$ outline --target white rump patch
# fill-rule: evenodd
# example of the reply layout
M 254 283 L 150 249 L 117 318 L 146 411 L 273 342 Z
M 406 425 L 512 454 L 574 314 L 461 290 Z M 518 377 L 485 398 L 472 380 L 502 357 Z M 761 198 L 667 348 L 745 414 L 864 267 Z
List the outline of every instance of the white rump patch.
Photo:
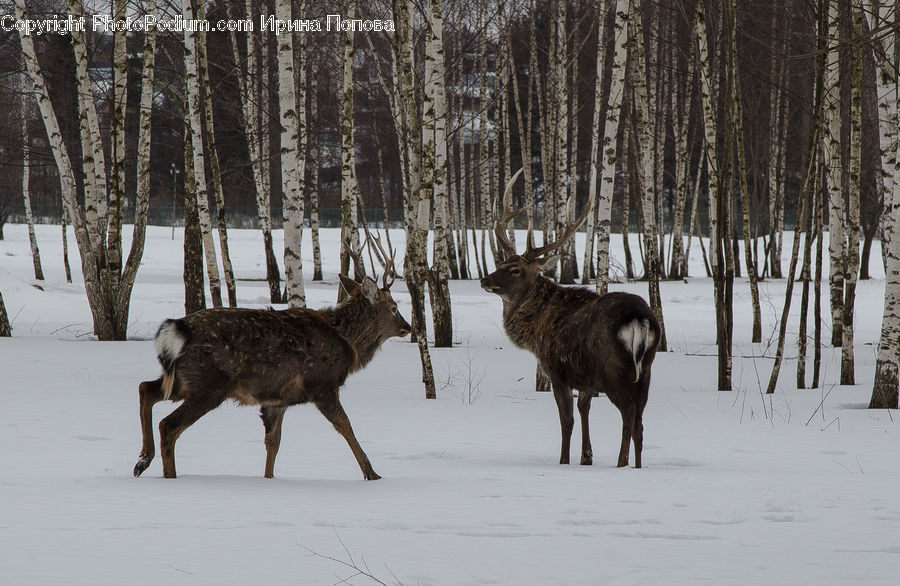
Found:
M 642 360 L 648 347 L 652 346 L 655 342 L 655 334 L 650 328 L 649 320 L 646 319 L 640 320 L 636 318 L 621 327 L 618 333 L 618 337 L 625 347 L 632 355 L 635 371 L 635 377 L 632 382 L 636 383 L 640 379 L 642 372 Z
M 160 327 L 155 338 L 155 348 L 159 359 L 164 363 L 171 363 L 178 358 L 185 343 L 184 339 L 178 330 L 174 322 L 167 322 Z
M 155 347 L 158 358 L 163 366 L 164 370 L 163 383 L 163 394 L 165 400 L 169 400 L 171 396 L 174 380 L 172 366 L 180 354 L 185 344 L 185 340 L 177 328 L 174 321 L 170 321 L 163 324 L 159 329 L 155 338 Z

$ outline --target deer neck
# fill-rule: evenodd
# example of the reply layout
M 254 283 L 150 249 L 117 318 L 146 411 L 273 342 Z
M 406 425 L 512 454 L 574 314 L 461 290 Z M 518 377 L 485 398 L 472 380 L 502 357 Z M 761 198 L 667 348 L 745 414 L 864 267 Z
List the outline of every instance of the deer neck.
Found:
M 374 308 L 369 302 L 361 298 L 355 298 L 330 310 L 330 320 L 332 325 L 352 346 L 357 356 L 352 371 L 360 369 L 369 363 L 386 339 L 374 313 Z
M 516 299 L 504 300 L 503 305 L 504 328 L 512 341 L 519 347 L 535 351 L 539 342 L 539 335 L 535 326 L 541 317 L 545 315 L 550 301 L 560 286 L 544 276 L 538 276 L 528 290 Z

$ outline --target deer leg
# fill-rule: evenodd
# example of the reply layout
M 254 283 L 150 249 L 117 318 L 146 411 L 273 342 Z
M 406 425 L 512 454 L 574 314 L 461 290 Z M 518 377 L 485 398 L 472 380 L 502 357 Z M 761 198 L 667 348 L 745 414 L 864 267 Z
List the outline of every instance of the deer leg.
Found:
M 163 466 L 163 474 L 165 478 L 176 478 L 175 455 L 174 449 L 175 443 L 183 431 L 196 422 L 199 418 L 219 405 L 221 400 L 204 402 L 188 399 L 159 423 L 160 436 L 160 447 Z
M 630 448 L 635 421 L 636 406 L 632 403 L 630 404 L 621 406 L 620 410 L 623 422 L 622 437 L 622 441 L 618 458 L 617 467 L 624 467 L 628 465 Z
M 633 440 L 635 451 L 635 468 L 642 468 L 641 460 L 643 437 L 642 411 L 639 407 L 635 413 L 635 419 L 633 433 Z
M 584 465 L 592 465 L 592 449 L 589 428 L 589 413 L 594 392 L 590 391 L 580 390 L 578 398 L 578 408 L 581 420 L 582 440 L 582 452 L 580 464 Z
M 156 403 L 163 399 L 162 386 L 162 377 L 154 381 L 146 381 L 139 384 L 139 398 L 140 402 L 139 413 L 142 435 L 142 448 L 137 462 L 133 471 L 134 477 L 139 477 L 149 466 L 155 455 L 155 449 L 152 422 L 152 409 Z
M 261 407 L 261 416 L 265 430 L 265 441 L 266 453 L 265 478 L 273 478 L 274 474 L 274 464 L 280 446 L 282 426 L 283 419 L 286 408 L 282 407 Z
M 560 464 L 569 464 L 569 459 L 571 436 L 574 423 L 573 410 L 573 399 L 571 388 L 565 386 L 554 382 L 552 386 L 555 399 L 558 407 L 561 429 L 561 447 Z
M 366 480 L 376 480 L 381 478 L 373 469 L 370 461 L 358 442 L 353 431 L 349 420 L 339 400 L 336 392 L 316 402 L 316 406 L 326 418 L 345 439 L 354 455 Z

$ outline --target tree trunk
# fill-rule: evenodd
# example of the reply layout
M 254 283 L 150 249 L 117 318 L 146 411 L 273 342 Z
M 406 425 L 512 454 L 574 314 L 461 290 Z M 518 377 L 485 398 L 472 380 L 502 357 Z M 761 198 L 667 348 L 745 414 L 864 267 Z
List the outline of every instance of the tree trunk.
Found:
M 206 302 L 204 291 L 203 252 L 202 232 L 200 226 L 196 192 L 196 185 L 194 173 L 192 144 L 189 135 L 190 131 L 186 130 L 184 145 L 185 156 L 184 195 L 184 208 L 183 277 L 185 296 L 185 315 L 206 308 Z M 186 129 L 189 123 L 185 120 Z
M 0 337 L 10 337 L 12 329 L 9 321 L 7 311 L 3 299 L 2 292 L 0 292 Z
M 875 61 L 878 68 L 876 78 L 880 152 L 878 172 L 882 180 L 880 184 L 881 191 L 879 199 L 883 201 L 882 210 L 891 210 L 893 193 L 893 184 L 896 179 L 893 172 L 897 162 L 895 151 L 892 147 L 898 136 L 897 65 L 896 46 L 897 28 L 900 24 L 900 10 L 897 10 L 895 1 L 887 0 L 867 0 L 865 14 L 868 18 L 868 33 L 881 29 L 894 29 L 892 33 L 875 35 L 871 37 L 875 45 Z M 868 279 L 868 263 L 870 246 L 879 222 L 873 219 L 871 228 L 866 230 L 860 279 Z M 883 222 L 880 221 L 883 263 L 887 267 L 887 251 L 891 242 L 893 225 L 889 218 L 885 217 Z M 895 22 L 889 21 L 892 16 Z
M 840 347 L 842 343 L 843 302 L 845 245 L 844 225 L 843 170 L 841 140 L 840 71 L 840 44 L 839 40 L 840 8 L 837 3 L 829 2 L 829 12 L 828 17 L 829 29 L 826 33 L 830 40 L 826 68 L 826 121 L 825 125 L 826 137 L 824 143 L 826 163 L 829 167 L 827 177 L 829 216 L 829 240 L 830 274 L 829 278 L 830 306 L 832 321 L 832 346 Z
M 25 213 L 33 264 L 34 276 L 35 280 L 44 280 L 39 249 L 34 227 L 34 220 L 31 202 L 30 189 L 30 145 L 28 127 L 27 89 L 25 87 L 25 76 L 23 80 L 20 107 L 20 114 L 22 122 L 22 154 L 23 158 L 22 171 L 22 187 L 23 205 Z
M 900 238 L 895 234 L 900 217 L 900 182 L 895 178 L 892 187 L 891 207 L 884 210 L 885 221 L 891 223 L 892 236 L 886 252 L 887 265 L 882 324 L 880 338 L 878 346 L 873 387 L 869 408 L 878 408 L 897 409 L 900 405 L 898 401 L 898 364 L 900 364 Z M 894 166 L 890 171 L 896 175 L 900 170 L 900 143 L 894 154 Z
M 600 137 L 598 116 L 600 105 L 600 62 L 601 48 L 597 48 L 597 102 L 595 103 L 594 126 L 597 132 L 591 150 L 591 174 L 589 199 L 596 192 L 598 178 L 600 182 L 600 196 L 597 200 L 597 263 L 595 288 L 600 295 L 605 295 L 609 288 L 609 243 L 611 234 L 613 193 L 616 180 L 616 165 L 618 157 L 616 140 L 619 134 L 619 122 L 622 116 L 622 98 L 625 93 L 625 67 L 628 56 L 628 22 L 631 0 L 612 1 L 611 9 L 615 11 L 614 39 L 614 50 L 609 95 L 606 106 L 606 119 L 603 125 L 602 158 L 599 158 Z M 622 208 L 624 208 L 622 229 L 623 237 L 627 239 L 628 229 L 628 200 L 627 187 L 623 190 Z M 623 142 L 623 149 L 627 150 L 627 142 Z M 598 43 L 602 43 L 602 38 L 598 38 Z M 628 257 L 631 251 L 626 248 Z M 601 11 L 601 23 L 604 17 Z M 630 266 L 630 262 L 626 261 L 626 266 Z M 597 168 L 598 161 L 602 168 Z
M 188 138 L 193 156 L 192 165 L 196 190 L 197 208 L 202 238 L 207 274 L 213 307 L 222 307 L 220 278 L 215 247 L 212 236 L 212 229 L 205 169 L 205 154 L 202 135 L 203 110 L 201 102 L 197 42 L 197 32 L 186 31 L 184 35 L 185 59 L 185 81 L 187 89 L 188 111 Z M 183 0 L 183 15 L 186 20 L 193 17 L 189 0 Z
M 354 244 L 354 235 L 358 234 L 357 228 L 359 188 L 355 171 L 355 137 L 353 121 L 353 82 L 354 78 L 353 63 L 355 53 L 353 41 L 353 32 L 349 31 L 344 35 L 343 52 L 343 75 L 341 131 L 341 236 L 340 269 L 341 274 L 350 275 L 351 264 L 350 251 Z M 347 293 L 341 286 L 338 293 L 338 300 L 343 300 Z M 349 7 L 348 19 L 355 15 L 355 7 L 352 2 Z
M 851 74 L 850 150 L 849 169 L 849 198 L 847 222 L 848 231 L 845 283 L 842 330 L 841 385 L 855 385 L 854 360 L 854 332 L 853 327 L 856 283 L 859 267 L 859 227 L 861 176 L 862 112 L 862 45 L 854 45 Z M 863 38 L 863 16 L 861 8 L 852 7 L 853 37 L 856 41 L 861 43 Z
M 442 0 L 431 0 L 428 28 L 431 34 L 426 36 L 425 75 L 425 91 L 426 141 L 431 143 L 430 149 L 433 154 L 432 184 L 434 213 L 433 223 L 434 235 L 434 265 L 429 274 L 429 291 L 432 310 L 435 347 L 452 347 L 452 312 L 448 280 L 449 272 L 449 260 L 447 250 L 447 231 L 448 210 L 446 177 L 447 169 L 446 126 L 447 118 L 446 95 L 444 79 L 444 61 Z M 429 105 L 431 110 L 429 122 Z
M 702 2 L 698 2 L 697 7 L 698 40 L 701 77 L 701 92 L 703 104 L 705 152 L 708 169 L 709 184 L 708 188 L 709 198 L 710 244 L 709 257 L 714 286 L 718 357 L 718 390 L 731 390 L 731 357 L 732 353 L 727 304 L 728 298 L 726 283 L 727 275 L 727 267 L 723 265 L 723 238 L 728 248 L 728 233 L 722 217 L 727 217 L 727 194 L 730 187 L 728 176 L 730 148 L 730 140 L 725 141 L 725 152 L 719 161 L 716 155 L 716 132 L 714 107 L 712 101 L 712 74 L 708 52 L 705 10 Z M 726 129 L 725 137 L 731 136 Z
M 659 284 L 659 267 L 657 226 L 654 211 L 654 188 L 652 184 L 653 168 L 653 154 L 651 149 L 652 133 L 646 110 L 647 101 L 647 82 L 644 52 L 644 41 L 641 22 L 642 6 L 641 0 L 634 0 L 629 24 L 635 26 L 632 30 L 633 44 L 634 103 L 637 114 L 637 122 L 640 141 L 640 173 L 639 178 L 643 195 L 642 203 L 643 233 L 646 252 L 645 273 L 648 280 L 650 306 L 656 315 L 660 328 L 660 340 L 658 346 L 658 351 L 665 352 L 667 347 Z
M 66 282 L 70 284 L 72 283 L 72 277 L 71 268 L 69 260 L 67 230 L 68 226 L 67 219 L 67 212 L 63 204 L 61 227 L 62 252 L 63 258 L 64 270 L 66 278 Z
M 769 131 L 767 176 L 768 180 L 770 241 L 769 254 L 770 273 L 772 278 L 782 278 L 781 241 L 781 233 L 779 219 L 783 217 L 783 202 L 781 198 L 783 191 L 783 180 L 779 181 L 779 173 L 784 149 L 782 129 L 787 124 L 783 117 L 783 106 L 786 92 L 783 91 L 787 60 L 781 57 L 781 47 L 773 46 L 771 52 L 770 76 L 772 80 L 769 96 Z M 773 33 L 777 33 L 778 19 L 784 12 L 773 2 L 771 26 Z
M 314 264 L 313 281 L 321 281 L 323 278 L 319 226 L 319 140 L 318 133 L 311 133 L 311 125 L 306 125 L 309 133 L 308 146 L 309 154 L 307 164 L 308 181 L 307 190 L 309 196 L 311 241 L 313 249 L 313 260 Z M 311 73 L 308 76 L 310 100 L 309 121 L 317 121 L 318 111 L 318 76 Z M 378 148 L 379 170 L 381 170 L 381 149 L 379 144 Z M 382 174 L 379 178 L 379 183 L 383 189 Z
M 287 302 L 292 307 L 306 307 L 306 301 L 302 270 L 301 242 L 304 207 L 302 182 L 304 177 L 305 157 L 298 149 L 304 149 L 305 133 L 302 128 L 305 121 L 304 113 L 296 109 L 305 105 L 305 100 L 297 100 L 295 82 L 305 92 L 304 68 L 305 57 L 300 59 L 301 66 L 295 80 L 294 63 L 294 34 L 284 34 L 277 37 L 277 51 L 279 91 L 280 134 L 282 177 L 282 189 L 284 224 L 284 261 L 287 289 Z M 292 19 L 290 0 L 276 0 L 276 18 L 287 21 Z M 298 35 L 302 44 L 305 35 Z M 351 10 L 347 18 L 353 18 Z
M 210 80 L 205 31 L 198 31 L 196 39 L 198 74 L 201 85 L 201 101 L 203 107 L 205 138 L 211 173 L 213 190 L 216 207 L 216 223 L 219 241 L 223 273 L 230 307 L 237 307 L 237 300 L 235 279 L 229 251 L 226 218 L 226 213 L 221 171 L 215 137 L 212 98 L 212 92 Z M 200 20 L 207 20 L 203 0 L 192 0 L 192 10 L 196 18 Z
M 732 26 L 735 31 L 730 40 L 730 46 L 732 69 L 733 116 L 734 138 L 736 145 L 739 182 L 741 190 L 740 194 L 742 205 L 742 227 L 746 267 L 750 285 L 753 320 L 751 342 L 756 343 L 762 343 L 762 331 L 757 268 L 752 255 L 751 234 L 751 223 L 749 202 L 750 196 L 747 174 L 743 125 L 743 111 L 740 81 L 740 73 L 738 69 L 736 38 L 736 11 L 731 4 L 729 8 L 732 20 Z
M 118 310 L 117 314 L 118 324 L 117 329 L 124 332 L 127 327 L 131 295 L 144 249 L 150 199 L 151 177 L 151 155 L 153 88 L 155 77 L 155 60 L 157 33 L 155 28 L 145 32 L 144 40 L 138 140 L 135 214 L 131 248 L 120 280 L 117 303 Z M 157 17 L 157 9 L 153 0 L 144 0 L 143 5 L 147 15 Z
M 421 124 L 416 107 L 412 57 L 411 20 L 409 0 L 392 0 L 392 11 L 397 32 L 394 47 L 395 70 L 398 89 L 400 117 L 398 131 L 400 151 L 407 160 L 405 186 L 408 194 L 406 226 L 407 236 L 407 247 L 404 262 L 404 276 L 411 300 L 413 334 L 418 345 L 422 367 L 423 382 L 427 399 L 437 398 L 433 370 L 427 343 L 424 296 L 424 288 L 427 277 L 426 240 L 429 223 L 428 218 L 429 193 L 421 187 L 422 168 L 427 167 L 421 160 L 422 146 Z

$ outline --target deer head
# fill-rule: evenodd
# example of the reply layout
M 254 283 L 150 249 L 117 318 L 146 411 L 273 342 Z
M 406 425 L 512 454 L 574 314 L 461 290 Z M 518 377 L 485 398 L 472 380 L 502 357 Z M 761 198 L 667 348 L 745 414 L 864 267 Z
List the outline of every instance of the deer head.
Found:
M 534 245 L 533 230 L 529 229 L 527 237 L 526 250 L 521 255 L 517 253 L 507 234 L 507 225 L 512 218 L 523 212 L 525 208 L 514 211 L 505 208 L 500 218 L 496 221 L 494 229 L 497 243 L 503 252 L 505 259 L 494 272 L 481 280 L 482 289 L 497 294 L 506 301 L 518 299 L 528 291 L 533 283 L 540 275 L 543 267 L 556 261 L 558 255 L 553 253 L 570 239 L 587 218 L 593 204 L 593 197 L 587 203 L 580 216 L 573 221 L 567 222 L 563 233 L 555 240 L 538 247 Z M 502 201 L 508 201 L 513 185 L 523 170 L 519 169 L 507 184 Z
M 361 254 L 364 247 L 371 239 L 377 247 L 381 258 L 385 258 L 382 279 L 382 288 L 379 289 L 375 280 L 367 275 L 359 282 L 343 274 L 338 275 L 341 283 L 350 300 L 362 297 L 375 309 L 381 314 L 382 321 L 388 326 L 389 337 L 394 336 L 407 336 L 411 330 L 411 326 L 400 313 L 396 303 L 391 296 L 390 289 L 394 281 L 394 259 L 396 251 L 392 249 L 389 255 L 385 252 L 378 238 L 374 238 L 366 231 L 367 237 L 365 242 L 356 251 L 350 246 L 347 250 L 355 265 L 355 274 L 363 274 Z

